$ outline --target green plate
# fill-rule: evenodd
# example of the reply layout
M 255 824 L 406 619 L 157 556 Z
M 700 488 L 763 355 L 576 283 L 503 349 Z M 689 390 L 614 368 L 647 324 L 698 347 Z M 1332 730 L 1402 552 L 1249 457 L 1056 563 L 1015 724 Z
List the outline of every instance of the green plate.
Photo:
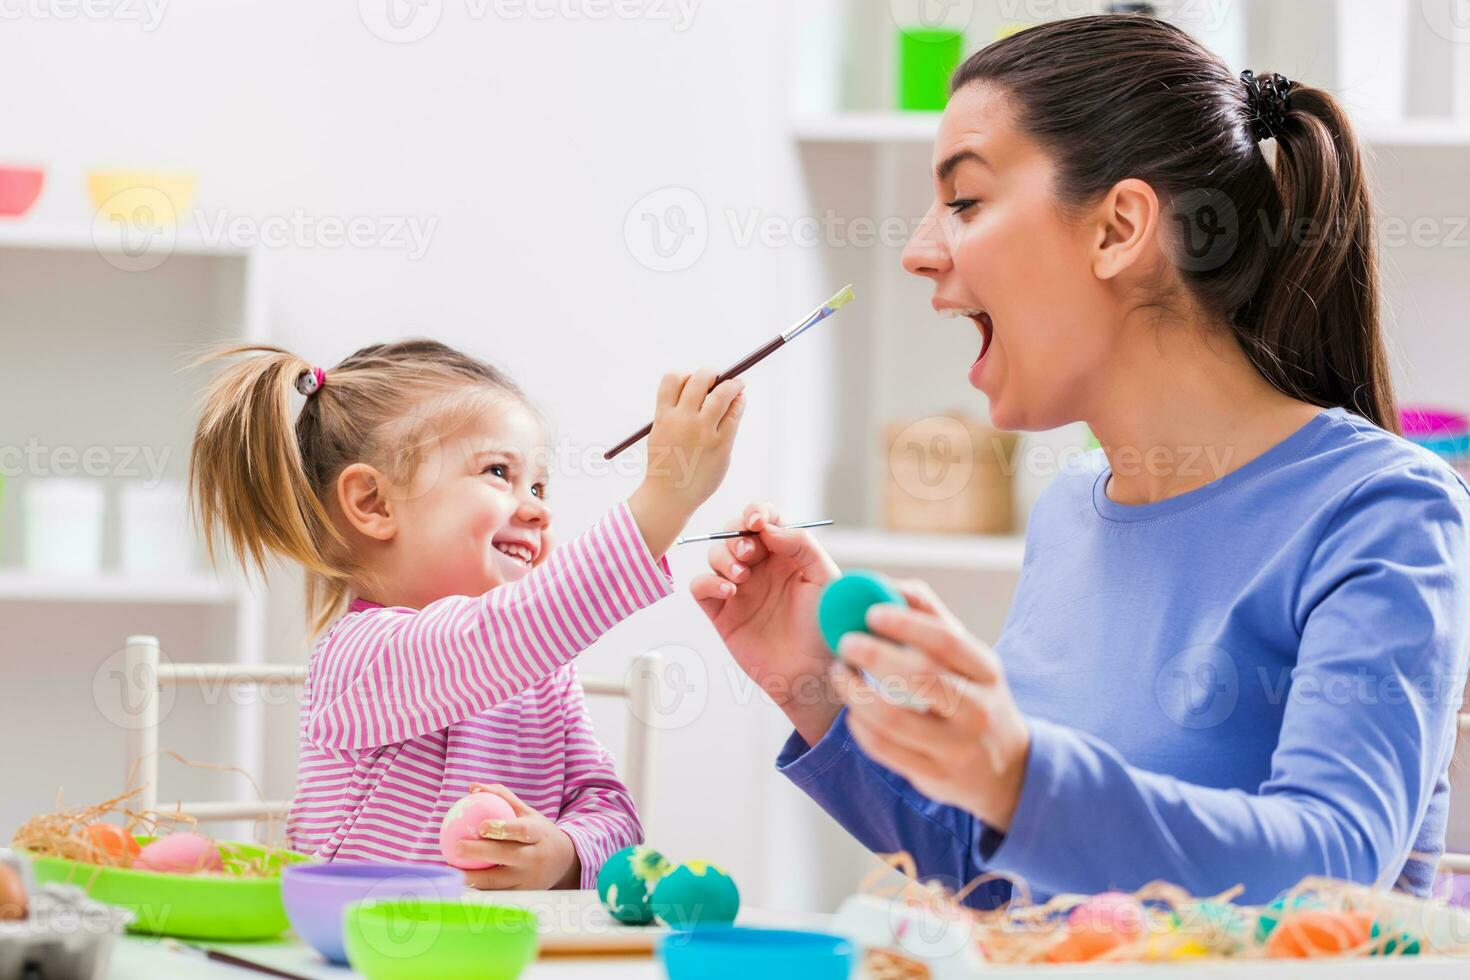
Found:
M 190 875 L 106 867 L 47 856 L 32 856 L 32 868 L 36 882 L 80 885 L 94 900 L 126 908 L 136 913 L 130 932 L 194 939 L 225 940 L 252 940 L 272 938 L 286 931 L 289 925 L 281 898 L 279 868 L 308 860 L 308 856 L 248 843 L 219 842 L 225 873 Z M 270 854 L 268 866 L 277 872 L 273 877 L 239 877 L 242 865 Z M 152 838 L 139 836 L 139 844 L 147 844 Z

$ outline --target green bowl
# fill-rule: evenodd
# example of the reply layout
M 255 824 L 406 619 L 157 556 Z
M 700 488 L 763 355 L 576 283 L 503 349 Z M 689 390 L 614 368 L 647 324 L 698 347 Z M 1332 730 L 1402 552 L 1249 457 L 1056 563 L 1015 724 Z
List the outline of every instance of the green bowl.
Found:
M 427 976 L 440 980 L 514 980 L 537 955 L 538 922 L 535 914 L 526 909 L 481 903 L 408 898 L 404 899 L 372 899 L 350 904 L 344 911 L 344 941 L 350 966 L 369 980 L 421 980 Z
M 224 873 L 188 875 L 106 867 L 48 856 L 32 856 L 32 868 L 36 882 L 80 885 L 94 900 L 133 910 L 136 919 L 129 927 L 130 932 L 194 939 L 243 941 L 273 938 L 289 928 L 281 897 L 279 868 L 309 859 L 304 855 L 248 843 L 220 842 Z M 239 876 L 244 864 L 268 856 L 267 866 L 278 872 L 272 877 Z M 140 845 L 153 839 L 139 836 Z

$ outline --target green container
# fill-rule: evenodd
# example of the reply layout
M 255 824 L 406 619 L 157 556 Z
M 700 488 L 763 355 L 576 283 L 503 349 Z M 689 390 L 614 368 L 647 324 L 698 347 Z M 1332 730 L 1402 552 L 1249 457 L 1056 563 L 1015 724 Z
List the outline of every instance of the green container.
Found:
M 938 111 L 944 108 L 948 100 L 950 78 L 961 61 L 963 46 L 963 35 L 961 31 L 944 29 L 911 28 L 900 29 L 898 39 L 898 105 L 901 110 L 924 111 Z
M 60 883 L 81 886 L 92 899 L 134 911 L 135 921 L 128 927 L 130 932 L 204 940 L 235 941 L 270 939 L 286 931 L 289 925 L 281 898 L 279 868 L 310 859 L 306 855 L 245 843 L 221 842 L 219 846 L 225 869 L 224 873 L 176 874 L 108 867 L 40 855 L 31 860 L 36 883 Z M 267 856 L 275 876 L 239 876 L 240 867 Z M 148 843 L 152 838 L 139 836 L 140 845 Z
M 534 913 L 522 908 L 494 905 L 476 901 L 438 901 L 412 898 L 369 900 L 349 904 L 343 912 L 345 948 L 350 966 L 369 980 L 514 980 L 536 957 L 538 945 L 538 921 Z

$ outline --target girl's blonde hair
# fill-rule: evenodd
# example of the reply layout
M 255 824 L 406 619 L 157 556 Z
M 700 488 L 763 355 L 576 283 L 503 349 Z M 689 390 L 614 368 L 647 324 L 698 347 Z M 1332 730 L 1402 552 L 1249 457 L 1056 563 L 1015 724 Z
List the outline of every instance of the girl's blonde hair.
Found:
M 299 379 L 315 370 L 308 360 L 269 345 L 236 345 L 207 355 L 203 361 L 240 357 L 212 379 L 205 392 L 190 456 L 190 484 L 194 513 L 212 561 L 222 542 L 247 571 L 252 565 L 264 575 L 268 555 L 297 561 L 305 570 L 307 608 L 312 631 L 319 632 L 345 610 L 350 580 L 362 573 L 327 509 L 338 474 L 356 461 L 385 467 L 394 482 L 407 483 L 435 432 L 445 431 L 491 399 L 508 396 L 530 409 L 522 390 L 495 367 L 434 341 L 417 339 L 365 347 L 325 371 L 325 383 L 306 399 L 293 424 Z

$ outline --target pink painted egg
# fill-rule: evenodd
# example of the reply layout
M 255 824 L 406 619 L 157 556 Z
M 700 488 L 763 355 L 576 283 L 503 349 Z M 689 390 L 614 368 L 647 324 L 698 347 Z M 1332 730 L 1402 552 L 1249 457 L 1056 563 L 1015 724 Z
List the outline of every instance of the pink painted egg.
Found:
M 477 792 L 460 799 L 450 809 L 442 822 L 439 841 L 442 855 L 448 865 L 465 870 L 478 870 L 496 866 L 492 863 L 461 857 L 456 852 L 456 846 L 460 841 L 481 839 L 480 828 L 486 820 L 511 820 L 516 816 L 510 805 L 501 797 L 491 792 Z
M 143 846 L 133 862 L 133 868 L 166 873 L 190 874 L 205 871 L 219 871 L 224 868 L 216 842 L 194 832 L 179 832 L 158 838 Z

